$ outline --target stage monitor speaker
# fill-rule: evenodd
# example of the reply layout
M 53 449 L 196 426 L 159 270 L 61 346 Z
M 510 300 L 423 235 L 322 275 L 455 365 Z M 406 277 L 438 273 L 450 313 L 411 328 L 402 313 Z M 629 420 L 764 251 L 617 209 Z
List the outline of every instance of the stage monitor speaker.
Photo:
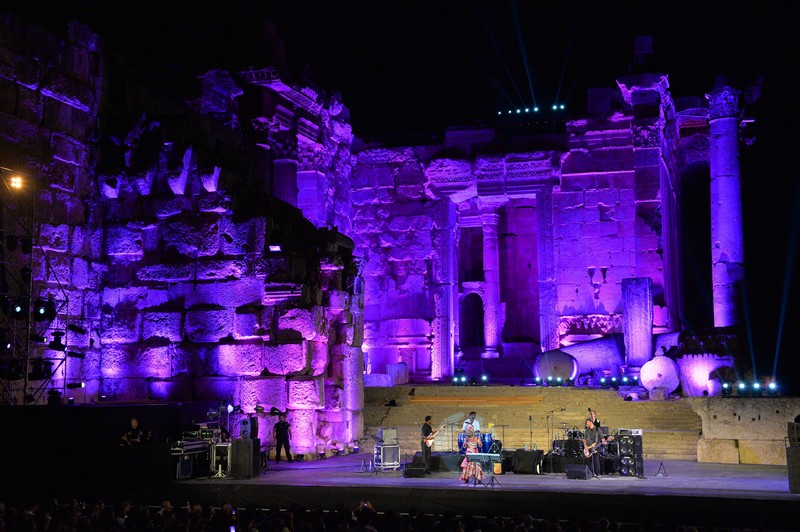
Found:
M 410 464 L 405 464 L 403 474 L 404 478 L 425 478 L 425 469 L 424 465 Z
M 587 480 L 593 477 L 588 466 L 583 464 L 566 464 L 565 469 L 566 479 L 580 479 Z
M 229 470 L 231 476 L 242 478 L 251 478 L 253 474 L 253 440 L 249 439 L 239 439 L 231 441 L 230 458 Z
M 787 447 L 786 450 L 787 464 L 789 487 L 790 492 L 795 494 L 800 493 L 800 447 Z
M 176 471 L 176 479 L 186 479 L 192 477 L 193 465 L 193 458 L 191 454 L 184 454 L 178 456 Z

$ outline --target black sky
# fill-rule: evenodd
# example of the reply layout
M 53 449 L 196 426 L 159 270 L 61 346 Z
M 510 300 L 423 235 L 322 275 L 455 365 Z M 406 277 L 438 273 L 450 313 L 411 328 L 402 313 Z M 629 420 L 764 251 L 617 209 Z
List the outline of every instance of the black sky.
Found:
M 165 63 L 191 76 L 218 67 L 266 66 L 262 31 L 266 17 L 275 22 L 293 72 L 300 77 L 304 64 L 310 64 L 314 83 L 328 91 L 339 91 L 350 110 L 354 133 L 361 138 L 399 132 L 441 132 L 446 126 L 491 121 L 498 111 L 531 103 L 531 88 L 540 107 L 559 101 L 578 114 L 584 108 L 586 87 L 611 86 L 632 67 L 634 37 L 646 35 L 654 37 L 654 70 L 668 73 L 673 97 L 706 94 L 720 73 L 728 76 L 732 85 L 744 88 L 763 75 L 762 99 L 752 110 L 759 139 L 743 158 L 743 185 L 748 294 L 759 373 L 771 374 L 781 314 L 786 320 L 781 344 L 779 377 L 785 383 L 800 351 L 800 314 L 797 249 L 800 192 L 797 163 L 799 110 L 795 81 L 800 53 L 792 16 L 768 2 L 753 2 L 743 8 L 732 2 L 677 1 L 656 3 L 647 1 L 395 0 L 372 2 L 245 1 L 231 0 L 226 2 L 149 0 L 127 3 L 91 0 L 52 2 L 41 0 L 7 0 L 6 6 L 63 33 L 66 19 L 77 18 L 108 39 L 109 44 L 155 67 Z M 780 309 L 786 294 L 789 308 Z M 786 285 L 787 269 L 793 274 Z

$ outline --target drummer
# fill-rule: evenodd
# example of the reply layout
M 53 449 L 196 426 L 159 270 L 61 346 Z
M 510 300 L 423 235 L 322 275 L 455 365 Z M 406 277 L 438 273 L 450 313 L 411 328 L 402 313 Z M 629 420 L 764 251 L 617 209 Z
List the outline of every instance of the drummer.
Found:
M 474 431 L 478 434 L 481 432 L 480 423 L 476 418 L 476 412 L 473 411 L 469 413 L 469 417 L 463 422 L 462 427 L 462 432 L 466 433 L 468 428 L 472 427 Z

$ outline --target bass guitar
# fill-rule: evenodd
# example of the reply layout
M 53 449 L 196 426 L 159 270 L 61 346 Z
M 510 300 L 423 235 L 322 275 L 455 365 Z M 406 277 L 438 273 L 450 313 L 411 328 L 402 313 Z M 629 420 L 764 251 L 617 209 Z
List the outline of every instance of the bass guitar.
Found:
M 433 444 L 435 440 L 435 438 L 438 434 L 446 425 L 442 425 L 442 426 L 430 435 L 427 437 L 423 438 L 425 442 L 428 447 L 432 447 Z
M 614 436 L 608 436 L 601 442 L 596 442 L 590 445 L 584 447 L 584 456 L 588 458 L 597 452 L 600 448 L 605 446 L 609 442 L 614 440 Z

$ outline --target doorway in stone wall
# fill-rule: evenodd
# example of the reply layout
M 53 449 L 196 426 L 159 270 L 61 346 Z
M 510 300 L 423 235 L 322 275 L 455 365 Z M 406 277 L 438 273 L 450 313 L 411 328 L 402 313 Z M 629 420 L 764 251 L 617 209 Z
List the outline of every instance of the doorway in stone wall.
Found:
M 462 299 L 460 313 L 460 348 L 465 358 L 479 358 L 485 346 L 484 327 L 484 316 L 483 301 L 480 295 L 472 293 L 467 295 Z

